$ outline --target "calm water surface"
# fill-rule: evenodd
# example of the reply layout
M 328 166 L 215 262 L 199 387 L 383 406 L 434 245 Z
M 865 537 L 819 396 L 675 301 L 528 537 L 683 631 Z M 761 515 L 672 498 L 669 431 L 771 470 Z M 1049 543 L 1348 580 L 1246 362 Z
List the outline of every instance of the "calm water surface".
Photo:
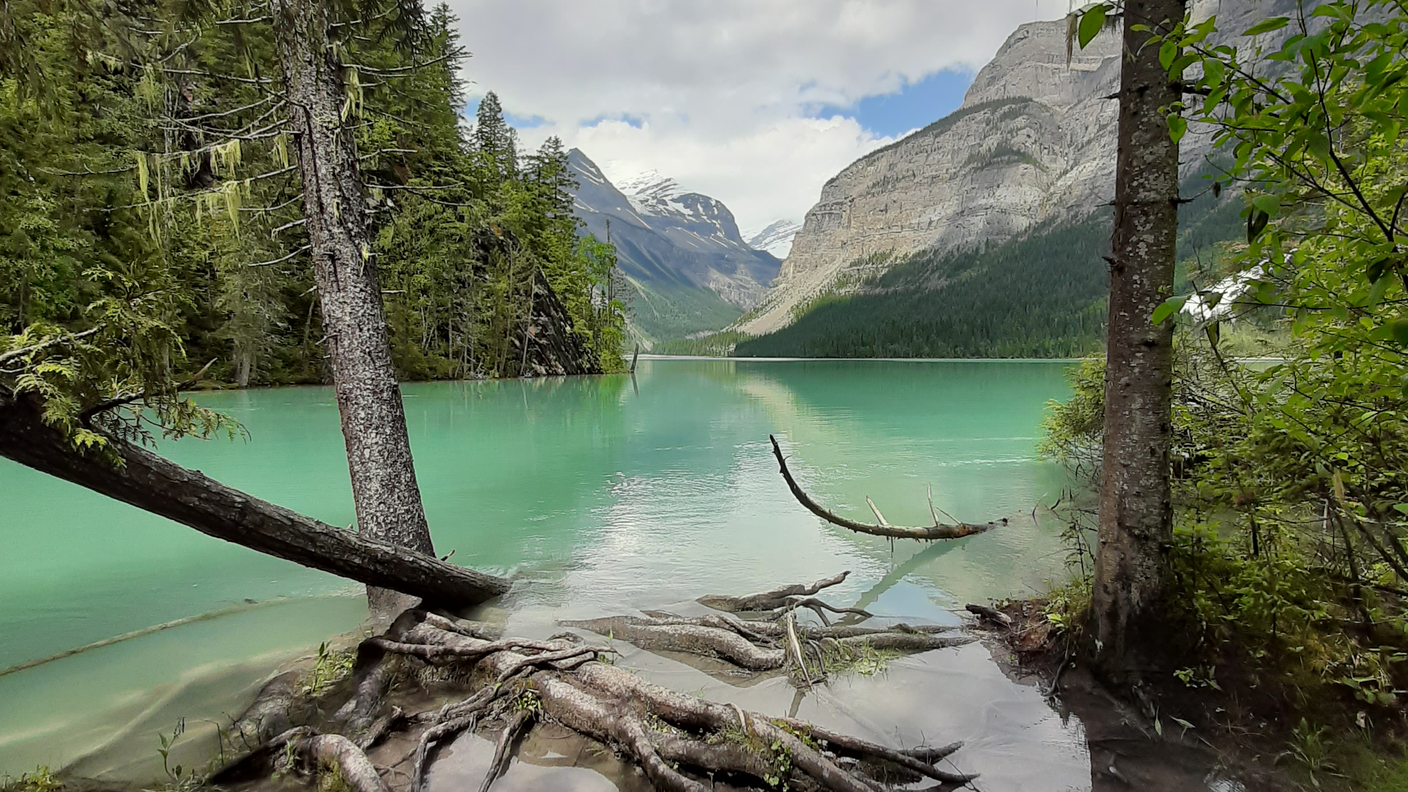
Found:
M 1037 591 L 1062 568 L 1055 526 L 1021 519 L 1004 529 L 953 543 L 895 544 L 826 526 L 791 500 L 769 451 L 768 434 L 778 434 L 804 487 L 841 513 L 864 518 L 869 494 L 893 524 L 927 522 L 926 488 L 932 486 L 935 504 L 961 520 L 1029 514 L 1040 497 L 1052 501 L 1066 482 L 1060 469 L 1035 457 L 1045 402 L 1067 395 L 1064 362 L 777 362 L 644 360 L 636 377 L 406 385 L 407 414 L 419 476 L 437 548 L 460 563 L 517 577 L 516 590 L 494 609 L 519 633 L 546 632 L 555 620 L 685 603 L 705 593 L 741 593 L 851 570 L 854 575 L 830 599 L 891 615 L 953 622 L 951 608 L 976 599 Z M 160 623 L 227 609 L 233 613 L 0 676 L 0 773 L 16 774 L 41 763 L 121 776 L 116 748 L 155 754 L 158 731 L 220 717 L 282 661 L 359 625 L 366 607 L 346 581 L 244 550 L 0 459 L 0 670 Z M 334 524 L 348 525 L 354 519 L 337 415 L 329 388 L 296 388 L 204 395 L 200 401 L 237 418 L 251 433 L 249 442 L 179 442 L 161 452 L 231 485 Z M 966 647 L 943 662 L 970 679 L 951 699 L 987 695 L 944 714 L 929 706 L 898 720 L 929 732 L 975 708 L 994 724 L 992 696 L 1010 696 L 1014 722 L 990 727 L 994 746 L 1032 739 L 1059 753 L 1054 766 L 1090 771 L 1074 724 L 1048 721 L 1035 693 L 1009 690 L 980 647 Z M 886 686 L 857 681 L 874 700 Z

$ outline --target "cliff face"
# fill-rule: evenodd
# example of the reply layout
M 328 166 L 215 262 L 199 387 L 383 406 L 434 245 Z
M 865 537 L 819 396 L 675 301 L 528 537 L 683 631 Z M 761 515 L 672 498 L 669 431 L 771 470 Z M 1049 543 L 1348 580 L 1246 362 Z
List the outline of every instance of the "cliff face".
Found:
M 1024 24 L 1009 37 L 990 63 L 977 74 L 959 111 L 859 160 L 826 183 L 818 203 L 808 213 L 767 299 L 737 327 L 756 336 L 783 328 L 812 300 L 825 293 L 846 293 L 865 276 L 886 268 L 894 257 L 930 247 L 939 253 L 1007 241 L 1046 221 L 1080 218 L 1113 198 L 1118 103 L 1109 97 L 1119 89 L 1119 30 L 1105 30 L 1084 50 L 1076 48 L 1067 63 L 1067 22 L 1060 20 Z M 1239 31 L 1261 16 L 1285 12 L 1295 0 L 1198 0 L 1194 14 L 1217 12 L 1225 29 Z M 1195 167 L 1209 147 L 1208 137 L 1190 131 L 1183 144 L 1185 167 Z

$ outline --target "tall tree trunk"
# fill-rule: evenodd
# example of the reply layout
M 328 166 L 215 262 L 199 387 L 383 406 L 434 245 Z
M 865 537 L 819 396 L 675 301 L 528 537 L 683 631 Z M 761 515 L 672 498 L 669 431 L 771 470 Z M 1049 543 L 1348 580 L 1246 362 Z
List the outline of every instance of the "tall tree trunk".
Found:
M 1114 229 L 1111 267 L 1105 395 L 1103 474 L 1092 608 L 1095 663 L 1111 680 L 1136 681 L 1141 670 L 1156 659 L 1161 642 L 1164 580 L 1172 531 L 1169 468 L 1171 426 L 1172 320 L 1157 326 L 1150 321 L 1154 311 L 1172 292 L 1175 259 L 1178 197 L 1178 147 L 1171 137 L 1164 110 L 1182 97 L 1159 60 L 1159 47 L 1145 45 L 1152 33 L 1133 29 L 1141 24 L 1161 31 L 1184 17 L 1186 0 L 1125 0 Z
M 350 472 L 359 530 L 366 536 L 430 555 L 434 552 L 414 468 L 399 385 L 394 372 L 380 290 L 370 248 L 363 190 L 354 140 L 344 124 L 344 103 L 349 101 L 339 64 L 328 40 L 329 23 L 325 0 L 271 0 L 276 42 L 283 72 L 293 135 L 303 187 L 303 208 Z M 368 589 L 372 611 L 383 614 L 397 606 L 388 592 Z
M 0 455 L 32 468 L 191 527 L 207 535 L 310 567 L 453 607 L 476 604 L 508 591 L 507 580 L 469 570 L 323 523 L 236 490 L 129 443 L 110 437 L 114 461 L 96 452 L 76 450 L 64 434 L 43 422 L 38 406 L 23 400 L 8 402 L 0 398 Z

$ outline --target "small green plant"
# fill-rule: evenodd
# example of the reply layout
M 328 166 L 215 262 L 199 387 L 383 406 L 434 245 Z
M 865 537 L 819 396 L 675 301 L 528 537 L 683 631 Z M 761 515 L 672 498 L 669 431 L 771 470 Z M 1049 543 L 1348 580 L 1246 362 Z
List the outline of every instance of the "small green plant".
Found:
M 531 712 L 537 714 L 541 714 L 542 710 L 542 701 L 535 689 L 529 688 L 525 688 L 511 701 L 511 708 L 516 712 Z
M 352 671 L 355 660 L 355 653 L 351 650 L 341 650 L 331 649 L 325 641 L 320 646 L 313 666 L 304 678 L 302 684 L 302 694 L 307 697 L 319 697 L 339 682 L 347 677 Z
M 1065 584 L 1053 589 L 1047 597 L 1043 612 L 1047 620 L 1055 627 L 1067 633 L 1079 634 L 1090 606 L 1091 594 L 1091 581 L 1084 577 L 1075 577 Z
M 170 762 L 170 752 L 174 745 L 184 734 L 186 725 L 185 718 L 179 719 L 170 736 L 159 734 L 160 747 L 158 752 L 162 759 L 164 771 L 173 783 L 179 783 L 183 780 L 184 768 L 179 764 L 172 766 Z
M 1216 670 L 1214 666 L 1209 665 L 1181 669 L 1174 671 L 1174 676 L 1188 688 L 1209 688 L 1217 690 L 1222 689 L 1215 677 Z
M 17 779 L 8 775 L 0 776 L 0 792 L 56 792 L 62 788 L 63 784 L 47 766 L 39 766 L 32 772 L 24 773 Z
M 351 786 L 347 781 L 340 767 L 335 763 L 330 762 L 319 766 L 316 786 L 317 792 L 352 792 Z
M 764 777 L 764 781 L 772 788 L 787 791 L 789 787 L 786 781 L 792 766 L 792 759 L 790 751 L 779 741 L 775 741 L 768 747 L 772 754 L 771 766 L 773 771 Z
M 1312 784 L 1318 788 L 1320 784 L 1317 775 L 1337 775 L 1337 769 L 1331 760 L 1330 744 L 1325 735 L 1328 730 L 1324 727 L 1312 728 L 1306 719 L 1302 718 L 1298 726 L 1293 729 L 1290 747 L 1291 755 L 1309 771 Z

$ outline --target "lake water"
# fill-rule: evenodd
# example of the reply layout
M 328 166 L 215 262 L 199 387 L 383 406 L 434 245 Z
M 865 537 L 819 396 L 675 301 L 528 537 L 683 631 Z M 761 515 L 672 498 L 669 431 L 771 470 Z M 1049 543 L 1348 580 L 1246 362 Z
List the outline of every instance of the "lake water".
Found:
M 953 622 L 952 608 L 990 597 L 1030 594 L 1062 573 L 1058 526 L 1029 517 L 1039 498 L 1052 502 L 1066 483 L 1062 470 L 1035 455 L 1045 403 L 1068 394 L 1061 362 L 704 361 L 642 360 L 636 376 L 406 385 L 406 413 L 436 550 L 463 564 L 516 577 L 516 591 L 490 609 L 519 633 L 546 632 L 556 620 L 683 604 L 705 593 L 741 593 L 853 571 L 828 599 L 890 615 Z M 0 670 L 150 626 L 218 611 L 222 615 L 0 676 L 0 773 L 18 774 L 42 764 L 116 778 L 150 771 L 124 757 L 156 754 L 158 732 L 215 721 L 249 694 L 280 663 L 360 624 L 366 605 L 346 581 L 235 547 L 0 459 Z M 202 403 L 236 417 L 249 431 L 250 441 L 184 441 L 162 447 L 162 453 L 236 487 L 334 524 L 352 523 L 350 491 L 332 392 L 325 387 L 203 394 Z M 980 645 L 945 651 L 941 661 L 964 677 L 948 708 L 888 706 L 897 723 L 932 734 L 976 711 L 969 761 L 984 762 L 982 748 L 1031 741 L 1052 756 L 1011 770 L 1012 782 L 983 789 L 1089 789 L 1089 762 L 1076 724 L 1056 717 L 1033 690 L 1007 683 Z M 866 517 L 869 494 L 892 523 L 925 524 L 929 485 L 937 506 L 963 521 L 1023 515 L 1007 528 L 957 542 L 894 544 L 826 525 L 791 500 L 769 450 L 768 434 L 779 435 L 797 476 L 816 498 L 846 516 Z M 883 684 L 856 681 L 869 699 L 904 697 Z M 939 674 L 938 661 L 913 660 L 914 673 Z M 1071 784 L 1039 786 L 1069 771 Z

